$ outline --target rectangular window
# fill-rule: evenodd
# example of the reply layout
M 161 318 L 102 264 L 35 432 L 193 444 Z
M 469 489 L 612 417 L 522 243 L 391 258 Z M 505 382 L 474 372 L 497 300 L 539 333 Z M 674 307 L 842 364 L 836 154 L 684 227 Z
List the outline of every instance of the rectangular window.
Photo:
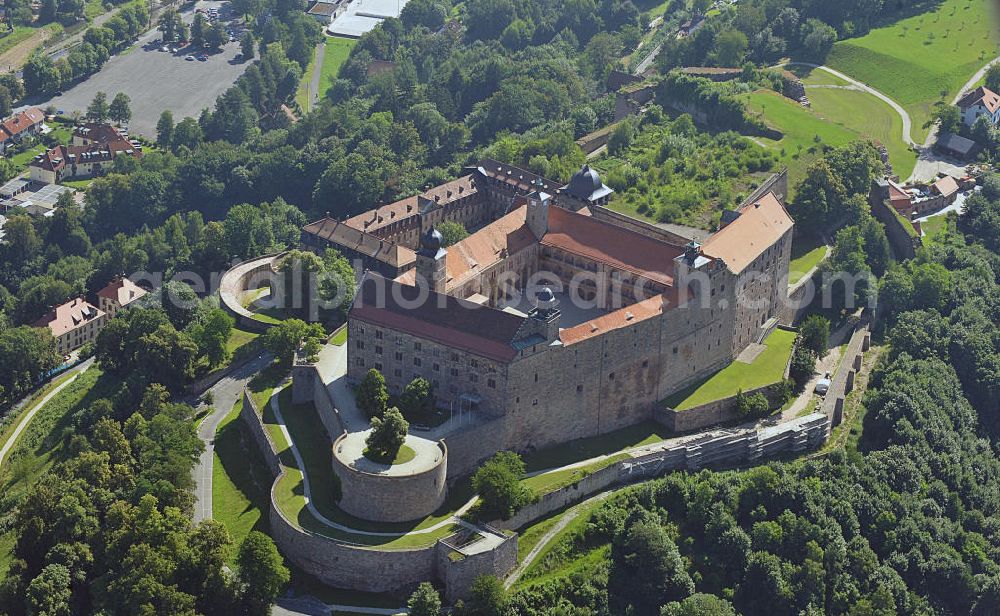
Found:
M 413 361 L 414 366 L 420 367 L 422 365 L 422 361 L 420 357 L 415 357 L 414 356 Z
M 380 330 L 375 330 L 375 338 L 378 339 L 382 339 L 383 337 L 383 332 Z
M 398 378 L 400 378 L 402 377 L 402 373 L 401 369 L 395 369 L 394 372 L 394 376 Z
M 356 343 L 356 347 L 359 349 L 364 349 L 364 341 L 362 340 L 357 340 Z
M 471 375 L 470 373 L 470 378 L 471 382 L 478 382 L 478 374 L 472 373 Z
M 400 352 L 396 352 L 395 355 L 395 359 L 398 361 L 402 361 L 403 357 L 402 353 Z
M 417 351 L 421 351 L 422 349 L 422 343 L 420 342 L 415 342 L 414 345 L 414 349 Z
M 490 378 L 492 379 L 488 379 L 487 384 L 488 388 L 495 389 L 496 387 L 496 383 L 495 379 Z
M 377 345 L 376 344 L 375 350 L 375 354 L 377 355 L 381 355 L 383 351 L 383 349 L 381 346 Z
M 435 372 L 439 372 L 440 370 L 440 366 L 439 364 L 435 362 L 432 367 Z
M 382 369 L 382 364 L 379 362 L 374 362 L 374 368 L 379 371 L 383 370 Z

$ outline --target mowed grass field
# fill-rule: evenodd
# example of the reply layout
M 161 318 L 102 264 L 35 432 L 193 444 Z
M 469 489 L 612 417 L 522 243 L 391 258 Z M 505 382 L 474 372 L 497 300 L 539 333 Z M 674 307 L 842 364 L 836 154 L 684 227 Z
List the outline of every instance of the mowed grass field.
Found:
M 867 137 L 879 141 L 887 147 L 894 172 L 902 178 L 907 178 L 912 172 L 917 160 L 917 154 L 908 147 L 902 138 L 902 119 L 889 105 L 867 92 L 837 88 L 808 88 L 807 93 L 814 113 L 830 122 L 857 133 L 860 137 Z
M 949 103 L 968 79 L 989 60 L 997 56 L 997 37 L 995 32 L 993 3 L 982 0 L 944 0 L 935 10 L 902 19 L 890 25 L 872 30 L 864 36 L 837 42 L 826 60 L 826 64 L 871 86 L 892 98 L 907 110 L 913 121 L 912 139 L 919 143 L 925 139 L 928 131 L 923 125 L 930 120 L 935 103 L 943 100 Z
M 902 119 L 886 103 L 865 92 L 840 88 L 813 88 L 806 90 L 813 106 L 808 109 L 771 91 L 759 91 L 749 95 L 748 102 L 753 110 L 763 115 L 767 123 L 785 135 L 779 140 L 756 138 L 763 144 L 778 151 L 782 163 L 788 167 L 790 184 L 795 185 L 803 178 L 807 165 L 821 154 L 820 145 L 838 147 L 856 139 L 872 138 L 886 145 L 895 172 L 902 177 L 908 177 L 915 166 L 917 155 L 908 148 L 902 139 Z M 828 74 L 832 80 L 838 78 Z
M 834 147 L 842 146 L 858 138 L 857 133 L 841 126 L 824 120 L 796 102 L 770 91 L 758 91 L 747 95 L 746 101 L 755 112 L 763 114 L 766 123 L 784 134 L 780 141 L 756 136 L 754 140 L 777 152 L 781 163 L 789 168 L 789 186 L 796 186 L 805 176 L 806 167 L 822 153 L 822 144 Z

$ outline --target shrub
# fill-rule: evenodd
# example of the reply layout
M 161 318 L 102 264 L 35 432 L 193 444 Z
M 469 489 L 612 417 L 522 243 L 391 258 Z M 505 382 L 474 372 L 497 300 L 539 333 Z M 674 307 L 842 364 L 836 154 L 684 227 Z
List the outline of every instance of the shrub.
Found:
M 474 489 L 482 499 L 481 513 L 497 515 L 507 520 L 519 509 L 534 500 L 534 493 L 519 481 L 525 470 L 523 462 L 515 452 L 504 451 L 496 454 L 480 467 L 473 476 L 472 481 Z

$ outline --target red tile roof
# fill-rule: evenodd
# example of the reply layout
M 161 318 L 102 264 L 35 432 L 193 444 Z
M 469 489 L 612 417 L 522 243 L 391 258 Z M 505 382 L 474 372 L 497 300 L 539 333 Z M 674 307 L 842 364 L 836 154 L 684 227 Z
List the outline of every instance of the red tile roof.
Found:
M 415 254 L 413 250 L 381 239 L 373 235 L 349 226 L 344 223 L 328 217 L 311 223 L 303 227 L 303 232 L 317 237 L 334 244 L 362 254 L 397 268 L 407 266 L 415 261 Z
M 558 207 L 550 207 L 548 231 L 541 241 L 542 245 L 555 247 L 570 253 L 626 271 L 666 285 L 673 285 L 674 258 L 684 253 L 682 247 L 662 242 L 620 227 Z
M 520 316 L 431 291 L 420 302 L 421 288 L 386 279 L 370 272 L 363 281 L 350 311 L 351 318 L 398 331 L 498 361 L 509 362 L 517 355 L 517 350 L 512 346 L 526 317 Z
M 97 296 L 115 301 L 118 305 L 123 307 L 147 294 L 147 292 L 127 278 L 120 278 L 111 282 L 106 286 L 97 292 Z
M 560 330 L 560 340 L 567 346 L 605 333 L 609 331 L 630 326 L 662 314 L 664 295 L 658 295 L 625 307 L 572 327 Z
M 33 324 L 36 327 L 48 327 L 54 337 L 58 337 L 104 315 L 105 313 L 82 298 L 77 298 L 55 307 Z
M 983 86 L 981 86 L 961 96 L 963 97 L 958 101 L 957 106 L 963 110 L 981 103 L 990 113 L 995 113 L 1000 107 L 1000 95 Z
M 933 184 L 933 189 L 944 197 L 948 197 L 958 192 L 959 187 L 956 181 L 953 177 L 946 175 Z
M 349 226 L 367 232 L 372 232 L 382 227 L 418 215 L 418 195 L 408 197 L 387 205 L 381 206 L 354 216 L 343 222 Z M 479 194 L 474 175 L 467 175 L 430 189 L 419 195 L 440 206 L 445 206 L 459 199 Z
M 768 193 L 755 202 L 747 204 L 740 210 L 737 218 L 710 237 L 703 247 L 703 253 L 708 256 L 721 259 L 731 271 L 738 274 L 748 266 L 763 252 L 778 241 L 793 225 L 792 219 L 773 193 Z
M 4 136 L 13 137 L 43 122 L 44 120 L 44 113 L 40 110 L 36 108 L 29 108 L 12 116 L 0 122 L 0 127 L 6 135 Z

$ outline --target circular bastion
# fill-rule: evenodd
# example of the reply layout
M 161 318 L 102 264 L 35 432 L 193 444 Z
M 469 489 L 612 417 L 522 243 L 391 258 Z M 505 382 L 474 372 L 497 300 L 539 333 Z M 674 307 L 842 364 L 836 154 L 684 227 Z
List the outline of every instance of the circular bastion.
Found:
M 443 441 L 437 442 L 407 434 L 405 444 L 416 453 L 412 459 L 396 465 L 375 462 L 364 456 L 365 442 L 370 430 L 362 432 L 344 433 L 333 443 L 333 470 L 340 480 L 342 496 L 338 504 L 342 510 L 358 518 L 379 522 L 404 522 L 423 518 L 433 513 L 444 503 L 447 493 L 447 448 Z

